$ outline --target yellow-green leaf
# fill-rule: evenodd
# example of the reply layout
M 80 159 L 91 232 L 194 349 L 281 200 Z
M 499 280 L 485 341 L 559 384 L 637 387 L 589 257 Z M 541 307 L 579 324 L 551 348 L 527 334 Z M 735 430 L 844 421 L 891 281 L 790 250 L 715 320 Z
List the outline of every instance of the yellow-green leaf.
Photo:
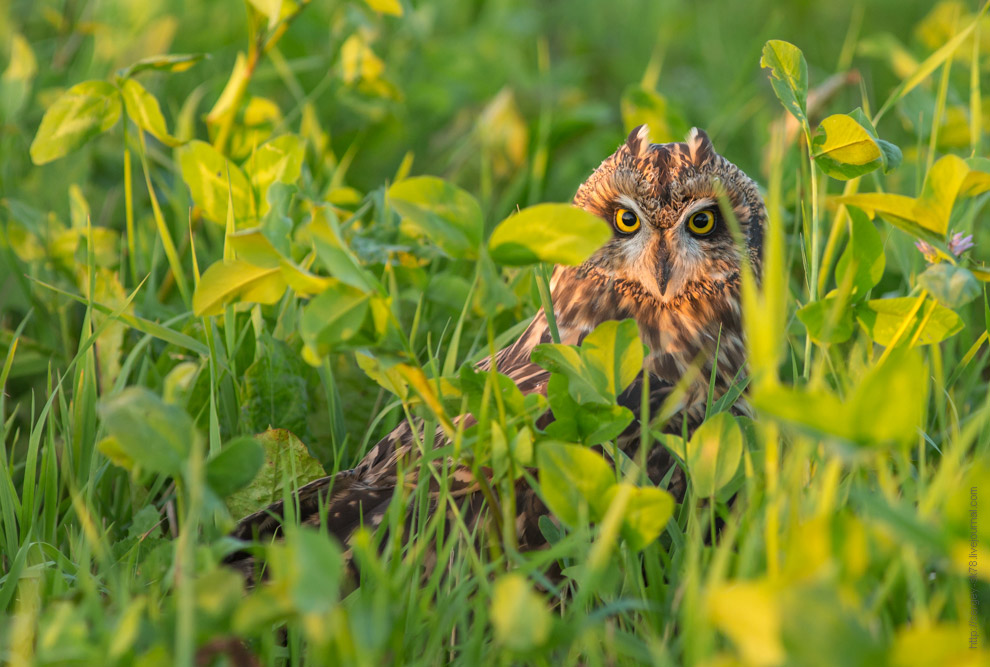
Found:
M 195 203 L 200 207 L 207 218 L 223 225 L 227 218 L 228 198 L 233 201 L 233 212 L 236 220 L 241 221 L 250 217 L 254 214 L 253 198 L 249 181 L 241 169 L 236 165 L 229 161 L 211 145 L 195 139 L 179 150 L 179 161 L 183 179 L 189 188 Z
M 117 89 L 105 81 L 85 81 L 74 86 L 60 96 L 46 111 L 30 149 L 31 160 L 37 165 L 45 164 L 65 155 L 79 147 L 95 136 L 113 127 L 120 118 L 122 105 Z
M 743 446 L 742 432 L 731 414 L 724 412 L 709 417 L 695 432 L 687 443 L 686 449 L 687 463 L 692 485 L 699 496 L 712 497 L 729 483 L 737 471 L 742 454 Z
M 157 99 L 134 79 L 126 79 L 123 83 L 121 90 L 127 114 L 138 127 L 150 133 L 163 143 L 170 146 L 176 146 L 180 144 L 179 140 L 169 134 L 164 117 L 162 113 Z
M 491 606 L 491 617 L 496 641 L 507 648 L 518 651 L 530 650 L 544 644 L 549 637 L 552 626 L 552 617 L 543 599 L 532 590 L 525 577 L 517 573 L 510 573 L 499 578 L 494 584 Z
M 398 0 L 365 0 L 368 6 L 375 11 L 382 14 L 386 14 L 394 16 L 401 16 L 403 12 L 401 5 Z
M 763 666 L 782 665 L 786 656 L 781 638 L 781 608 L 774 589 L 767 581 L 738 581 L 719 584 L 710 592 L 707 600 L 708 616 L 718 629 L 729 637 L 739 650 L 747 664 Z
M 807 64 L 802 52 L 793 44 L 780 40 L 768 40 L 764 46 L 760 62 L 761 67 L 771 69 L 771 85 L 776 95 L 783 105 L 803 126 L 807 126 L 806 103 L 808 84 Z
M 577 265 L 584 261 L 603 245 L 612 235 L 610 227 L 599 217 L 573 205 L 548 203 L 529 207 L 501 222 L 493 232 L 489 242 L 491 256 L 498 263 L 510 265 L 522 265 L 545 262 L 569 265 Z
M 202 276 L 193 296 L 193 311 L 198 316 L 218 315 L 222 312 L 225 305 L 235 301 L 270 304 L 279 300 L 285 292 L 287 285 L 279 268 L 269 268 L 259 267 L 242 260 L 235 260 L 230 262 L 218 262 L 209 267 Z

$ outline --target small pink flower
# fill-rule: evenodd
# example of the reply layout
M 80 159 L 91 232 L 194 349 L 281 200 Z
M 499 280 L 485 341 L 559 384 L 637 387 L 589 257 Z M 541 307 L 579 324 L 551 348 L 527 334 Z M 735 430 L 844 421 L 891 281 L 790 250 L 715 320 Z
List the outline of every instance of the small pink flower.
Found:
M 958 257 L 964 252 L 974 247 L 973 237 L 971 234 L 964 236 L 962 232 L 957 232 L 952 237 L 948 244 L 949 250 Z
M 966 235 L 962 232 L 956 232 L 950 239 L 947 245 L 950 252 L 957 257 L 975 246 L 972 235 Z M 940 260 L 938 251 L 931 245 L 925 241 L 921 240 L 915 242 L 916 248 L 921 252 L 927 262 L 932 263 L 936 263 Z
M 938 254 L 935 248 L 925 241 L 920 240 L 915 243 L 916 248 L 921 252 L 927 262 L 934 263 L 938 261 Z

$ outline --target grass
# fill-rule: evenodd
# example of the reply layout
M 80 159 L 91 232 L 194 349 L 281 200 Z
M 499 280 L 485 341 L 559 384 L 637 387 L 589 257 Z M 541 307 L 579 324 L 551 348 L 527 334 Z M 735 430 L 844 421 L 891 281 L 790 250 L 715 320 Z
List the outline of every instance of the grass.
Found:
M 615 3 L 309 2 L 268 17 L 262 3 L 158 1 L 139 11 L 129 3 L 13 3 L 0 10 L 0 360 L 0 659 L 15 664 L 191 664 L 198 655 L 223 663 L 247 651 L 261 663 L 693 664 L 985 664 L 989 555 L 983 542 L 990 493 L 987 268 L 986 77 L 990 29 L 984 5 L 913 3 Z M 693 480 L 684 502 L 674 506 L 615 453 L 615 471 L 587 448 L 552 444 L 532 423 L 546 403 L 528 402 L 470 365 L 515 338 L 549 296 L 547 264 L 512 260 L 488 239 L 503 217 L 540 202 L 564 201 L 631 127 L 647 120 L 657 141 L 680 140 L 692 124 L 707 129 L 717 149 L 763 184 L 770 217 L 763 280 L 744 289 L 754 420 L 731 420 L 712 396 L 705 430 L 688 442 L 654 432 L 646 435 L 680 453 Z M 360 531 L 350 548 L 362 574 L 357 589 L 343 577 L 342 547 L 316 531 L 290 527 L 284 543 L 264 548 L 273 576 L 251 591 L 221 563 L 235 519 L 317 476 L 352 467 L 381 436 L 412 415 L 449 432 L 451 444 L 407 464 L 422 481 L 394 498 L 383 532 Z M 440 506 L 452 508 L 448 456 L 467 456 L 497 471 L 493 490 L 500 498 L 529 465 L 540 467 L 540 490 L 569 528 L 546 527 L 551 549 L 519 554 L 512 533 L 428 515 L 428 480 L 437 481 Z M 599 331 L 617 355 L 637 354 L 627 327 Z M 614 389 L 595 385 L 601 400 L 578 407 L 615 421 Z M 468 411 L 481 416 L 482 431 L 458 428 L 451 417 Z M 825 100 L 799 100 L 851 68 Z M 974 235 L 975 249 L 957 253 L 956 232 Z M 696 453 L 713 436 L 713 471 Z M 545 249 L 533 235 L 519 240 L 539 259 Z M 554 562 L 564 568 L 560 584 L 544 575 Z M 569 381 L 599 381 L 570 368 Z M 432 548 L 443 567 L 425 567 Z M 913 245 L 927 242 L 931 263 Z

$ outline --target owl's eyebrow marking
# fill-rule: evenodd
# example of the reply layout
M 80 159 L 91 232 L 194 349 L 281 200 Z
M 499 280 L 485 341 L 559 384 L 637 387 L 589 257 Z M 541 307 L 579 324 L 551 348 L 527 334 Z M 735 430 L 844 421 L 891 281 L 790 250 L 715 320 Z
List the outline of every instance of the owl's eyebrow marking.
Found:
M 678 224 L 682 223 L 695 213 L 701 210 L 709 209 L 713 208 L 718 210 L 718 204 L 717 200 L 711 197 L 704 197 L 693 202 L 689 206 L 684 209 L 678 219 Z
M 642 222 L 646 222 L 648 219 L 643 210 L 633 198 L 624 194 L 619 194 L 616 198 L 616 203 L 623 207 L 634 211 Z

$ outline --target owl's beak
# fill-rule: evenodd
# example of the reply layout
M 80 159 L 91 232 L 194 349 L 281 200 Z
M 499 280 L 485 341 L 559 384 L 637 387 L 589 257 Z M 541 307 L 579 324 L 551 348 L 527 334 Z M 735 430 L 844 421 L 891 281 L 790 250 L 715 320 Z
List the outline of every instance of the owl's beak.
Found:
M 670 252 L 666 244 L 661 244 L 658 250 L 659 267 L 658 278 L 659 289 L 662 296 L 665 294 L 671 273 L 671 265 L 669 260 Z

